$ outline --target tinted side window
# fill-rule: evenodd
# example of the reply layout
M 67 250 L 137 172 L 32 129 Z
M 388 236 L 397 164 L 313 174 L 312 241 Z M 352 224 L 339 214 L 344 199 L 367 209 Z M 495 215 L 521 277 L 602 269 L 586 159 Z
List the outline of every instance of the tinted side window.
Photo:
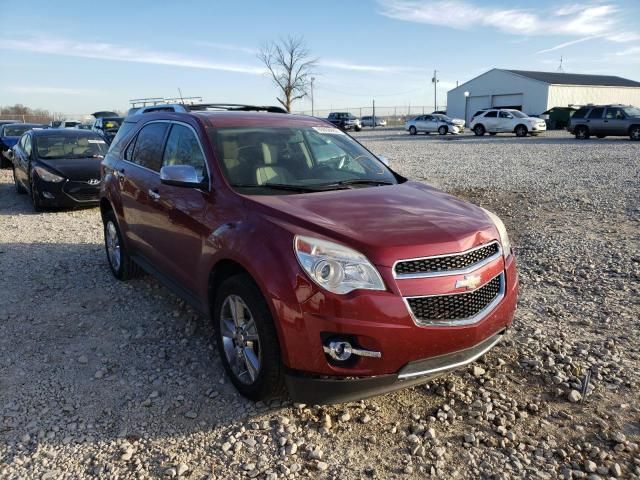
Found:
M 207 172 L 205 159 L 195 134 L 190 128 L 174 123 L 169 134 L 164 152 L 162 166 L 179 165 L 190 165 L 194 167 L 198 173 L 200 179 L 207 178 Z
M 496 118 L 498 112 L 496 111 L 491 111 L 486 113 L 485 118 Z
M 625 116 L 621 108 L 607 108 L 605 118 L 611 120 L 620 120 L 625 119 Z
M 585 118 L 585 116 L 589 109 L 585 108 L 581 108 L 573 114 L 572 118 L 577 119 L 581 119 Z
M 152 123 L 145 126 L 139 132 L 135 143 L 135 147 L 131 161 L 139 165 L 154 171 L 159 171 L 161 167 L 162 161 L 163 144 L 168 125 L 167 123 L 160 122 L 158 123 Z
M 598 119 L 602 118 L 603 112 L 604 112 L 604 108 L 597 107 L 599 108 L 593 108 L 589 114 L 588 118 L 591 119 Z
M 115 152 L 119 151 L 122 146 L 122 142 L 127 135 L 133 128 L 137 124 L 134 122 L 123 122 L 120 128 L 113 139 L 111 144 L 110 149 Z

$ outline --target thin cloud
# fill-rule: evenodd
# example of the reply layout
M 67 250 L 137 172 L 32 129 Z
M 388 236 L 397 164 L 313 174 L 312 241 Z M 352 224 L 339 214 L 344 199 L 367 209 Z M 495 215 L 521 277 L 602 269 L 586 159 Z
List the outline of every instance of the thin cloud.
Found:
M 195 42 L 195 45 L 209 48 L 219 50 L 238 52 L 247 54 L 254 55 L 258 53 L 258 49 L 254 48 L 236 45 L 223 43 L 203 41 Z
M 411 22 L 443 26 L 459 29 L 470 29 L 476 27 L 492 28 L 508 34 L 517 35 L 549 35 L 549 31 L 559 35 L 586 36 L 607 33 L 613 25 L 618 23 L 617 15 L 620 9 L 613 5 L 597 5 L 578 8 L 574 5 L 559 7 L 554 10 L 539 13 L 532 10 L 511 8 L 505 9 L 483 6 L 469 1 L 447 0 L 428 0 L 424 1 L 408 0 L 378 0 L 381 14 L 390 18 Z
M 45 54 L 120 61 L 182 67 L 222 71 L 255 75 L 262 75 L 265 70 L 260 66 L 232 64 L 216 62 L 201 58 L 192 57 L 174 53 L 135 48 L 109 43 L 94 43 L 44 38 L 36 38 L 20 40 L 4 38 L 0 40 L 0 49 L 35 52 Z
M 427 70 L 417 68 L 397 66 L 374 65 L 358 64 L 343 60 L 334 60 L 330 59 L 324 60 L 318 60 L 318 65 L 322 67 L 334 69 L 362 72 L 396 73 L 407 72 L 422 72 Z
M 536 54 L 541 54 L 550 52 L 562 49 L 566 47 L 581 43 L 595 39 L 602 38 L 602 35 L 593 35 L 595 36 L 590 36 L 562 43 L 552 47 L 538 51 L 537 50 Z
M 37 86 L 31 85 L 20 85 L 18 86 L 9 86 L 4 89 L 8 92 L 15 93 L 58 95 L 72 95 L 76 96 L 91 95 L 95 94 L 96 90 L 83 89 L 64 87 Z
M 619 52 L 616 52 L 615 56 L 633 56 L 637 55 L 640 56 L 640 47 L 636 46 L 637 47 L 632 47 Z

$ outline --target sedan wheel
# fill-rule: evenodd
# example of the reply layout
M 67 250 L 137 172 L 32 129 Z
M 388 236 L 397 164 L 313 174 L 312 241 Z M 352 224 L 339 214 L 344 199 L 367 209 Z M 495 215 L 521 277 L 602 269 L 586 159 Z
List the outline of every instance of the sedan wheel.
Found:
M 411 135 L 415 135 L 417 134 L 417 130 L 415 126 L 411 126 L 409 129 L 410 136 Z
M 635 126 L 631 128 L 630 133 L 630 139 L 633 141 L 640 141 L 640 126 Z
M 440 126 L 438 129 L 438 133 L 441 135 L 446 135 L 448 131 L 448 128 L 445 126 Z
M 261 355 L 260 340 L 257 330 L 255 321 L 249 308 L 241 297 L 237 295 L 229 295 L 223 302 L 220 318 L 220 330 L 226 358 L 235 377 L 244 384 L 251 385 L 257 380 L 261 367 Z

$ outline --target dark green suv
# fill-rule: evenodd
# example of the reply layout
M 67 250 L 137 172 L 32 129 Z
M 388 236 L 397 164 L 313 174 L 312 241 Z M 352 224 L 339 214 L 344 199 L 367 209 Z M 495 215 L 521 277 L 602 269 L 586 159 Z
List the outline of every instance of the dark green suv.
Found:
M 615 104 L 613 105 L 590 105 L 582 107 L 572 116 L 569 122 L 568 131 L 574 134 L 577 139 L 587 139 L 594 135 L 599 138 L 603 138 L 607 136 L 629 136 L 631 140 L 640 141 L 640 109 L 636 107 L 628 105 Z

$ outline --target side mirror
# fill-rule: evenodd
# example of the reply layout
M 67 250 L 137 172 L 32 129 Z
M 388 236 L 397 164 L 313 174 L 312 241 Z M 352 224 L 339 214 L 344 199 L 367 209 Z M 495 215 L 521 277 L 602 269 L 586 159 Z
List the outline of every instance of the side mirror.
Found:
M 198 175 L 194 167 L 190 165 L 171 165 L 160 168 L 160 179 L 163 184 L 174 186 L 190 188 L 209 188 L 205 181 L 199 179 Z
M 10 149 L 7 151 L 7 155 L 10 160 L 13 160 L 14 156 L 14 150 L 12 149 Z
M 383 156 L 378 156 L 378 158 L 381 162 L 387 166 L 389 166 L 389 159 L 387 157 Z

